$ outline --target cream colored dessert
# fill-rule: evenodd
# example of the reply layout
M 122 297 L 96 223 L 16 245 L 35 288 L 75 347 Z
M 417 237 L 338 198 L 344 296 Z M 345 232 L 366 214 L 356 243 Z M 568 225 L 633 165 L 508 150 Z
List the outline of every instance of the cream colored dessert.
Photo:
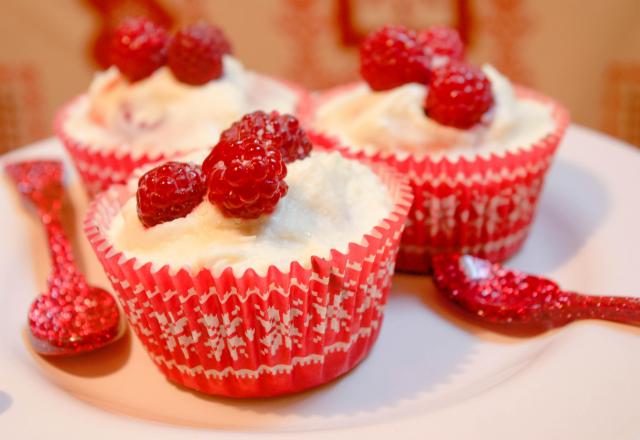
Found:
M 104 151 L 122 150 L 139 155 L 157 156 L 160 152 L 166 155 L 208 147 L 216 143 L 221 132 L 244 114 L 257 110 L 291 113 L 295 111 L 298 96 L 292 89 L 277 81 L 246 70 L 235 58 L 225 55 L 223 77 L 200 86 L 194 86 L 182 83 L 175 79 L 167 67 L 162 67 L 145 79 L 131 84 L 115 67 L 96 75 L 87 94 L 73 105 L 63 127 L 73 138 L 86 144 L 88 148 Z
M 174 268 L 188 266 L 194 271 L 207 268 L 218 274 L 229 266 L 238 275 L 251 268 L 259 274 L 265 274 L 269 266 L 273 265 L 286 272 L 294 260 L 308 267 L 312 256 L 328 258 L 332 248 L 346 253 L 349 242 L 361 243 L 364 236 L 389 215 L 393 202 L 386 187 L 375 173 L 359 162 L 346 159 L 338 153 L 313 152 L 308 158 L 289 164 L 286 181 L 289 186 L 288 194 L 280 200 L 274 213 L 251 220 L 224 217 L 217 207 L 205 200 L 187 216 L 145 229 L 138 218 L 135 196 L 128 200 L 110 226 L 108 235 L 115 248 L 126 255 L 161 266 L 167 264 Z
M 537 101 L 517 97 L 510 82 L 490 65 L 484 65 L 483 70 L 491 83 L 494 96 L 494 107 L 484 117 L 483 122 L 468 130 L 463 130 L 442 125 L 426 116 L 422 107 L 429 88 L 418 84 L 409 84 L 387 91 L 373 92 L 365 83 L 333 97 L 317 109 L 313 126 L 317 130 L 336 137 L 346 146 L 371 152 L 388 152 L 401 156 L 411 154 L 418 156 L 428 154 L 434 157 L 445 155 L 449 157 L 470 156 L 485 152 L 497 152 L 530 145 L 553 131 L 555 127 L 551 107 Z

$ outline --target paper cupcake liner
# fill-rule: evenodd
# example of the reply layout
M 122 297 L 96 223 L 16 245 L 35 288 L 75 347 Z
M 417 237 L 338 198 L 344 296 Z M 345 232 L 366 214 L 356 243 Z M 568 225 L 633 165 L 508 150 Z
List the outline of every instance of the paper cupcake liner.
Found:
M 94 196 L 114 184 L 125 183 L 135 169 L 145 165 L 157 162 L 163 162 L 174 157 L 184 155 L 203 148 L 203 146 L 167 154 L 158 153 L 152 154 L 140 154 L 127 147 L 111 146 L 103 149 L 81 141 L 65 130 L 65 122 L 72 108 L 85 95 L 81 95 L 73 99 L 59 110 L 56 116 L 54 124 L 54 131 L 65 147 L 71 157 L 74 164 L 90 197 Z M 307 92 L 301 87 L 291 82 L 280 80 L 276 80 L 299 96 L 298 105 L 306 100 Z M 211 147 L 216 144 L 217 139 L 213 139 Z M 293 112 L 297 114 L 297 109 Z
M 502 261 L 517 252 L 525 241 L 535 214 L 546 173 L 569 122 L 568 112 L 555 101 L 523 87 L 516 87 L 517 97 L 538 101 L 551 107 L 555 125 L 552 133 L 532 144 L 500 153 L 479 154 L 472 158 L 462 157 L 458 159 L 402 156 L 387 152 L 370 153 L 344 145 L 335 138 L 313 131 L 313 118 L 318 105 L 356 86 L 352 84 L 336 88 L 318 97 L 310 97 L 301 105 L 299 114 L 313 142 L 329 149 L 337 149 L 347 156 L 393 167 L 409 178 L 414 196 L 414 203 L 409 213 L 398 256 L 396 270 L 421 273 L 429 273 L 431 256 L 443 252 L 457 252 L 473 254 L 494 261 Z
M 263 277 L 250 270 L 238 277 L 229 267 L 217 276 L 207 269 L 193 274 L 188 268 L 154 267 L 149 263 L 132 258 L 128 259 L 111 244 L 106 233 L 111 222 L 131 193 L 125 186 L 117 185 L 97 196 L 89 207 L 85 220 L 85 231 L 111 283 L 132 327 L 156 365 L 171 381 L 205 393 L 237 397 L 263 397 L 295 392 L 325 383 L 347 372 L 367 355 L 378 335 L 390 286 L 401 235 L 412 200 L 411 191 L 405 179 L 387 167 L 373 166 L 390 191 L 395 202 L 391 213 L 358 244 L 350 243 L 346 254 L 333 249 L 328 259 L 312 256 L 310 267 L 306 269 L 301 262 L 293 262 L 288 273 L 271 266 Z

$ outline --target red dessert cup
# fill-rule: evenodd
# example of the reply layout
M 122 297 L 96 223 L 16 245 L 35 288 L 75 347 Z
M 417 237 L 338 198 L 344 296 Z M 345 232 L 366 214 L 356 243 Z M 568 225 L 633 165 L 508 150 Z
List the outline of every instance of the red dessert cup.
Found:
M 107 232 L 113 219 L 133 193 L 124 185 L 115 185 L 95 198 L 89 208 L 85 220 L 85 232 L 115 291 L 132 327 L 153 361 L 168 380 L 205 393 L 237 397 L 271 396 L 299 391 L 325 383 L 347 372 L 363 360 L 376 340 L 382 323 L 384 307 L 391 284 L 400 238 L 412 200 L 411 191 L 405 179 L 388 167 L 373 165 L 374 169 L 390 192 L 393 202 L 393 209 L 370 233 L 349 244 L 345 253 L 332 249 L 327 258 L 315 256 L 308 261 L 294 261 L 285 273 L 272 265 L 263 277 L 250 269 L 238 275 L 229 267 L 218 275 L 205 268 L 196 273 L 185 267 L 154 267 L 153 263 L 126 256 L 111 243 Z
M 565 108 L 550 98 L 522 87 L 515 87 L 517 97 L 539 102 L 550 107 L 555 125 L 552 132 L 531 144 L 501 152 L 480 152 L 471 158 L 465 157 L 450 159 L 445 156 L 435 159 L 427 154 L 419 157 L 407 153 L 397 154 L 390 152 L 369 152 L 342 144 L 337 138 L 313 130 L 314 115 L 319 106 L 341 94 L 349 91 L 359 84 L 350 84 L 336 88 L 316 97 L 309 97 L 300 107 L 299 115 L 312 141 L 328 149 L 340 150 L 346 156 L 393 167 L 408 178 L 414 195 L 414 203 L 409 213 L 398 256 L 397 270 L 421 273 L 429 273 L 431 255 L 446 252 L 470 253 L 497 262 L 510 257 L 520 249 L 528 234 L 547 171 L 569 122 L 569 115 Z

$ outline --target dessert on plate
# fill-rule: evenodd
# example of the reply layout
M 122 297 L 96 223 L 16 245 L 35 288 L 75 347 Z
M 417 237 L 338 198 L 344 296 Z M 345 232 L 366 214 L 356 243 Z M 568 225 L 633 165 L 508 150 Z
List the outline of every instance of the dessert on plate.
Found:
M 231 46 L 220 29 L 211 25 L 200 23 L 184 27 L 172 36 L 162 28 L 145 19 L 127 19 L 117 30 L 111 49 L 112 67 L 96 74 L 87 92 L 74 99 L 59 111 L 55 126 L 56 132 L 70 154 L 89 192 L 94 194 L 114 183 L 124 183 L 133 169 L 145 164 L 166 159 L 202 148 L 210 148 L 223 130 L 246 113 L 257 110 L 295 113 L 297 104 L 304 92 L 294 85 L 247 70 L 231 53 Z
M 398 270 L 425 272 L 430 270 L 430 256 L 444 251 L 475 254 L 498 262 L 516 253 L 524 242 L 535 213 L 537 201 L 549 166 L 568 123 L 568 112 L 555 101 L 529 89 L 513 84 L 489 64 L 478 68 L 465 61 L 463 45 L 456 30 L 438 27 L 417 32 L 405 28 L 387 26 L 369 35 L 363 42 L 360 49 L 362 82 L 340 86 L 308 99 L 299 113 L 315 143 L 339 150 L 346 155 L 392 166 L 409 178 L 415 196 L 402 240 L 397 263 Z
M 413 196 L 403 176 L 383 165 L 369 166 L 335 152 L 311 151 L 311 144 L 294 116 L 254 111 L 223 132 L 214 148 L 154 167 L 126 185 L 115 185 L 95 198 L 86 214 L 85 231 L 117 294 L 130 323 L 155 364 L 171 381 L 207 393 L 238 397 L 270 396 L 298 391 L 322 384 L 350 370 L 367 355 L 379 332 L 400 239 Z

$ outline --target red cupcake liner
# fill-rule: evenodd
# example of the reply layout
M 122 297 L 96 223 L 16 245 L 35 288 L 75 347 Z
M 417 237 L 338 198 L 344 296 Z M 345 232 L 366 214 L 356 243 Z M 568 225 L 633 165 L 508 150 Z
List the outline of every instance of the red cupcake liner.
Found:
M 150 155 L 146 154 L 138 155 L 128 147 L 117 148 L 113 146 L 101 149 L 100 147 L 90 145 L 75 138 L 64 129 L 65 122 L 71 109 L 86 95 L 80 95 L 62 107 L 57 113 L 54 124 L 54 131 L 65 147 L 70 156 L 77 170 L 90 197 L 94 196 L 114 184 L 125 183 L 135 169 L 145 165 L 157 162 L 163 162 L 174 157 L 184 155 L 203 148 L 202 146 L 189 150 L 181 151 L 167 155 L 160 153 Z M 291 82 L 282 80 L 275 80 L 294 92 L 298 97 L 298 105 L 306 100 L 307 93 L 305 89 Z M 217 139 L 214 139 L 211 146 L 216 145 Z
M 397 271 L 429 273 L 431 255 L 446 252 L 469 253 L 497 262 L 507 259 L 519 250 L 526 238 L 535 215 L 537 204 L 548 168 L 569 123 L 569 115 L 566 109 L 553 100 L 528 89 L 517 86 L 516 93 L 519 98 L 535 100 L 551 107 L 555 125 L 554 131 L 535 143 L 501 153 L 481 153 L 472 158 L 461 157 L 455 161 L 444 157 L 435 159 L 428 156 L 418 157 L 408 154 L 402 156 L 387 152 L 367 152 L 344 145 L 337 139 L 312 130 L 315 110 L 325 102 L 357 86 L 357 83 L 336 88 L 316 97 L 310 97 L 300 106 L 299 116 L 308 129 L 308 133 L 313 142 L 328 149 L 338 150 L 349 157 L 387 165 L 396 169 L 408 178 L 414 194 L 414 203 L 409 213 L 398 256 Z
M 294 261 L 287 273 L 271 265 L 264 277 L 249 269 L 239 277 L 229 267 L 217 276 L 206 268 L 194 274 L 187 268 L 153 267 L 151 263 L 126 257 L 111 244 L 106 233 L 112 220 L 132 193 L 126 186 L 117 185 L 97 196 L 90 206 L 85 218 L 85 232 L 114 289 L 132 327 L 160 371 L 173 382 L 206 393 L 237 397 L 261 397 L 296 392 L 325 383 L 349 371 L 367 355 L 378 335 L 390 286 L 401 235 L 412 200 L 411 190 L 405 180 L 391 169 L 375 165 L 374 169 L 389 189 L 394 202 L 392 212 L 358 243 L 350 243 L 346 254 L 333 249 L 328 259 L 312 256 L 309 269 Z

